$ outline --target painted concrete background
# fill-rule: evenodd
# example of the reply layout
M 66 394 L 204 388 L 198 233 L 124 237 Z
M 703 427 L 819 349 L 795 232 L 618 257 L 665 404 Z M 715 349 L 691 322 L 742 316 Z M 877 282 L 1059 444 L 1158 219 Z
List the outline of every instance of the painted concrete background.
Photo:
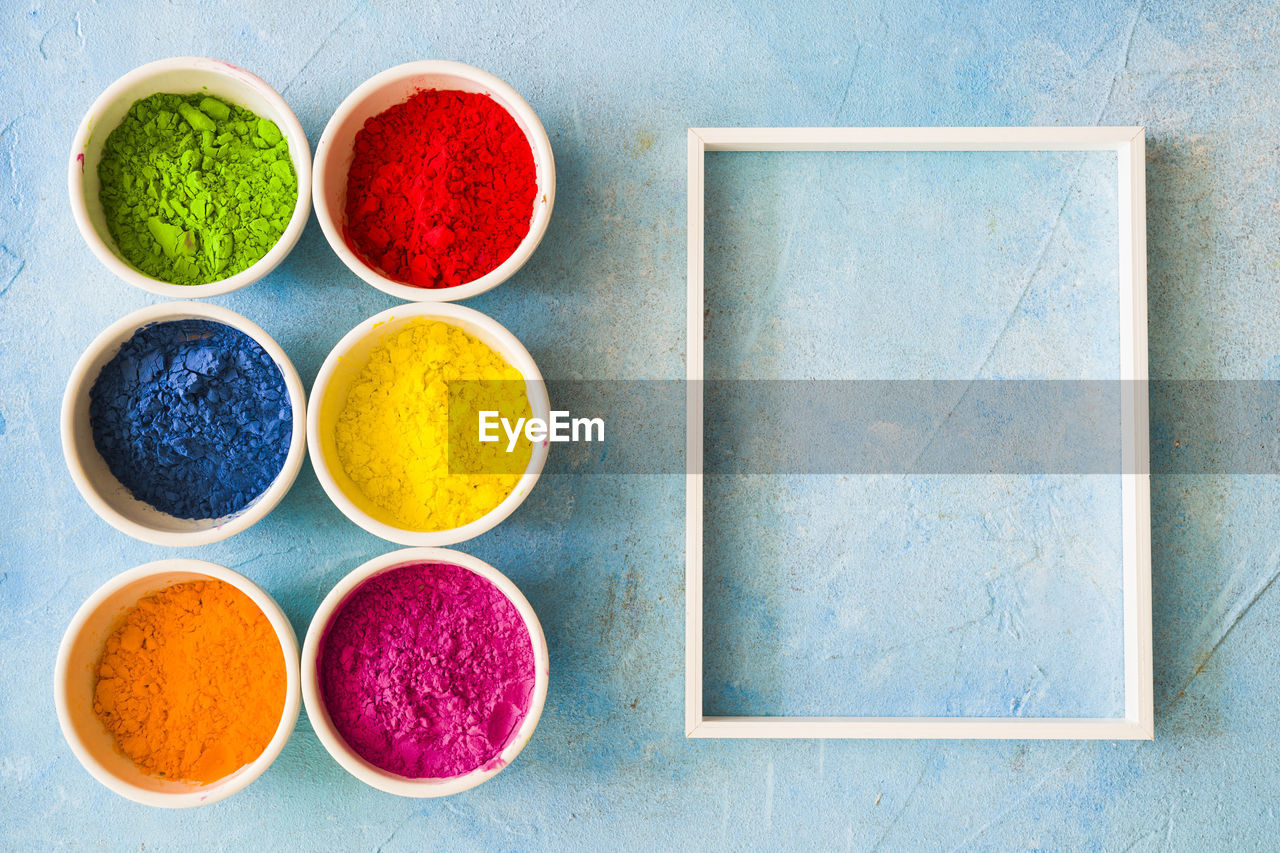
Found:
M 860 475 L 716 476 L 706 479 L 705 546 L 706 713 L 895 716 L 1123 716 L 1123 673 L 1120 479 L 1115 476 L 956 475 L 956 466 L 941 476 Z M 706 375 L 711 380 L 1115 378 L 1119 377 L 1117 165 L 1113 152 L 917 153 L 733 153 L 710 154 L 706 180 Z M 788 432 L 824 429 L 812 416 L 769 418 L 751 393 L 732 421 L 760 435 L 765 446 L 785 446 Z M 943 386 L 950 408 L 967 398 L 966 382 Z M 877 427 L 912 432 L 918 423 L 889 418 Z M 938 436 L 942 420 L 919 434 Z M 707 417 L 725 417 L 708 402 Z
M 684 373 L 684 129 L 691 125 L 1142 124 L 1148 127 L 1151 375 L 1160 378 L 1280 378 L 1280 313 L 1274 305 L 1280 245 L 1275 122 L 1280 119 L 1280 16 L 1271 4 L 1219 7 L 1194 3 L 855 3 L 790 5 L 547 3 L 495 6 L 338 3 L 222 5 L 176 2 L 7 4 L 0 25 L 0 479 L 2 490 L 0 629 L 5 661 L 0 692 L 0 833 L 4 846 L 174 849 L 195 847 L 507 848 L 1190 849 L 1271 849 L 1280 826 L 1271 798 L 1280 783 L 1279 549 L 1272 531 L 1280 488 L 1273 477 L 1167 476 L 1153 481 L 1156 740 L 1151 743 L 688 742 L 682 735 L 683 483 L 678 476 L 548 477 L 506 525 L 463 547 L 503 569 L 527 594 L 546 627 L 554 674 L 541 727 L 516 764 L 479 789 L 441 802 L 402 801 L 359 785 L 324 754 L 304 718 L 278 762 L 246 792 L 187 814 L 145 810 L 105 792 L 75 762 L 56 729 L 50 685 L 57 640 L 76 607 L 113 573 L 174 552 L 133 542 L 101 522 L 77 496 L 61 461 L 56 420 L 62 385 L 81 349 L 112 319 L 154 300 L 112 279 L 82 245 L 67 209 L 64 160 L 80 115 L 109 82 L 142 62 L 178 54 L 214 55 L 248 67 L 283 91 L 314 144 L 332 110 L 362 79 L 403 60 L 432 57 L 466 60 L 508 79 L 541 116 L 555 146 L 560 184 L 555 214 L 540 250 L 512 282 L 467 304 L 494 316 L 521 337 L 548 376 L 563 378 L 678 378 Z M 270 518 L 229 542 L 185 552 L 246 572 L 278 598 L 301 635 L 324 592 L 349 569 L 390 546 L 354 528 L 328 503 L 309 468 Z M 280 340 L 309 384 L 329 348 L 357 321 L 394 303 L 343 268 L 312 221 L 293 255 L 267 280 L 216 302 L 248 315 Z M 1047 327 L 1013 325 L 992 375 L 1010 375 Z M 1049 225 L 1060 213 L 1069 183 L 1053 175 L 1027 221 Z M 996 519 L 1012 537 L 1048 536 L 1033 508 Z M 766 634 L 746 610 L 725 624 L 782 643 L 793 629 Z M 845 531 L 832 511 L 817 517 L 821 529 Z M 820 700 L 835 682 L 808 685 Z M 1152 425 L 1176 435 L 1177 420 Z

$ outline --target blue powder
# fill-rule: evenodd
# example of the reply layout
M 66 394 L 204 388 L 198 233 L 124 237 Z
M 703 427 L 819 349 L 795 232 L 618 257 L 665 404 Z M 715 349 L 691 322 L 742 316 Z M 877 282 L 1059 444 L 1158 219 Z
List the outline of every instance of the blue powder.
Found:
M 112 473 L 136 498 L 174 516 L 187 519 L 220 518 L 242 510 L 270 485 L 284 465 L 292 435 L 292 409 L 282 374 L 268 354 L 246 334 L 223 324 L 204 320 L 183 320 L 153 324 L 137 331 L 102 369 L 90 393 L 90 417 L 94 443 Z

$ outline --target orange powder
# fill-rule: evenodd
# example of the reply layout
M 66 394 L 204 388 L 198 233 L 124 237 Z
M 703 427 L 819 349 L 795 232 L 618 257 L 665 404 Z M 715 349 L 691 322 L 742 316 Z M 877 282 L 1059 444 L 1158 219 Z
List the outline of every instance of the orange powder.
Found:
M 125 615 L 123 623 L 108 639 L 98 667 L 94 711 L 114 735 L 118 748 L 146 773 L 167 779 L 206 783 L 218 780 L 259 757 L 278 728 L 285 700 L 286 675 L 282 648 L 271 625 L 258 606 L 235 586 L 212 579 L 177 584 L 143 599 Z

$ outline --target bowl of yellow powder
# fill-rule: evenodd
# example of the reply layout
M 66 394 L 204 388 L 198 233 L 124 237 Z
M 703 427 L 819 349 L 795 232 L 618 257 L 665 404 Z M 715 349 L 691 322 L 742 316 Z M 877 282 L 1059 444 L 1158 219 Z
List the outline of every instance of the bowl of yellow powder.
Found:
M 311 151 L 299 121 L 282 97 L 262 79 L 234 65 L 209 58 L 179 57 L 145 64 L 118 79 L 99 96 L 82 120 L 71 149 L 68 167 L 69 197 L 75 221 L 90 250 L 114 275 L 145 291 L 167 297 L 199 298 L 224 294 L 249 285 L 271 272 L 295 246 L 310 212 Z
M 188 559 L 167 559 L 140 566 L 116 576 L 96 591 L 75 614 L 59 648 L 55 677 L 55 705 L 62 733 L 79 761 L 94 778 L 119 795 L 146 805 L 175 808 L 205 805 L 231 796 L 257 779 L 281 752 L 296 723 L 300 706 L 299 644 L 288 620 L 273 598 L 246 577 L 214 563 Z
M 321 367 L 309 399 L 307 429 L 310 458 L 325 492 L 344 515 L 366 530 L 394 543 L 415 546 L 443 546 L 468 540 L 494 527 L 516 510 L 536 483 L 546 459 L 548 442 L 515 427 L 532 419 L 550 420 L 546 388 L 535 362 L 521 343 L 501 324 L 473 309 L 446 303 L 423 303 L 386 310 L 364 321 L 339 341 Z M 490 425 L 482 437 L 481 418 Z

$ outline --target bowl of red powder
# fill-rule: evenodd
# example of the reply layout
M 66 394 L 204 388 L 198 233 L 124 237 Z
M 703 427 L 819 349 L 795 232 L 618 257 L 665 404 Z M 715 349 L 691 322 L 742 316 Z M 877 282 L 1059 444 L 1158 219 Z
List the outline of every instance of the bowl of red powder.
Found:
M 345 264 L 365 281 L 388 294 L 410 301 L 455 301 L 483 293 L 511 277 L 527 261 L 545 233 L 555 198 L 555 167 L 549 139 L 536 114 L 516 91 L 497 77 L 466 64 L 444 61 L 418 61 L 397 66 L 374 76 L 351 93 L 335 111 L 317 145 L 313 181 L 316 215 L 329 243 Z
M 204 805 L 229 797 L 252 783 L 272 764 L 291 735 L 300 710 L 298 644 L 290 622 L 271 596 L 243 575 L 216 564 L 193 559 L 166 559 L 143 565 L 117 575 L 94 592 L 73 616 L 58 650 L 54 682 L 55 709 L 64 738 L 83 767 L 99 782 L 122 797 L 150 806 L 182 808 Z
M 309 719 L 322 744 L 344 769 L 360 780 L 383 791 L 409 797 L 438 797 L 465 791 L 493 777 L 516 758 L 536 728 L 545 700 L 548 681 L 548 655 L 544 634 L 530 603 L 507 577 L 484 561 L 451 549 L 410 547 L 370 560 L 343 578 L 323 600 L 308 629 L 302 656 L 302 692 Z

